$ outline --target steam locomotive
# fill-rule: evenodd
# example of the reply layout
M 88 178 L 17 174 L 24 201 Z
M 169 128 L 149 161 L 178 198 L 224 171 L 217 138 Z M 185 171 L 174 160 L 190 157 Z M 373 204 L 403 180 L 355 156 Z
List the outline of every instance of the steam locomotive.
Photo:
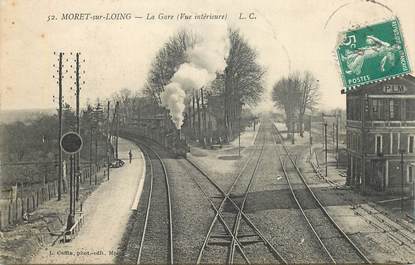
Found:
M 171 131 L 171 135 L 167 134 L 167 139 L 169 139 L 166 146 L 167 149 L 171 150 L 172 153 L 176 155 L 176 157 L 182 157 L 186 158 L 187 153 L 190 152 L 190 148 L 185 139 L 181 137 L 181 132 L 180 130 L 176 130 L 172 132 Z

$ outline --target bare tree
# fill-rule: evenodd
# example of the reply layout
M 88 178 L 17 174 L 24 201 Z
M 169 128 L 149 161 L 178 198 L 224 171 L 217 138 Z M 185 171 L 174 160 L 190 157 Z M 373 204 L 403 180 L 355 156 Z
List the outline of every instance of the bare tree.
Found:
M 286 124 L 288 131 L 293 131 L 294 122 L 298 116 L 299 104 L 300 103 L 299 98 L 300 94 L 299 87 L 300 81 L 298 73 L 289 75 L 289 77 L 280 79 L 273 87 L 272 96 L 275 103 L 277 107 L 284 110 L 286 117 Z
M 304 127 L 304 116 L 307 109 L 312 111 L 318 103 L 319 97 L 319 87 L 318 80 L 308 71 L 304 72 L 300 81 L 300 91 L 301 95 L 300 99 L 298 119 L 300 132 L 300 136 L 303 137 Z
M 132 94 L 133 94 L 132 90 L 131 90 L 127 88 L 123 88 L 112 96 L 113 100 L 113 104 L 115 107 L 116 102 L 119 102 L 119 111 L 121 115 L 121 120 L 122 124 L 125 124 L 126 120 L 128 120 L 130 117 L 132 110 L 131 112 L 132 105 L 131 107 L 132 99 Z
M 313 110 L 319 99 L 319 91 L 318 80 L 309 72 L 307 71 L 303 73 L 295 72 L 286 77 L 279 80 L 273 87 L 272 96 L 276 106 L 284 110 L 286 115 L 286 123 L 288 131 L 293 131 L 295 122 L 297 121 L 299 126 L 300 136 L 303 136 L 304 126 L 304 117 L 306 110 Z

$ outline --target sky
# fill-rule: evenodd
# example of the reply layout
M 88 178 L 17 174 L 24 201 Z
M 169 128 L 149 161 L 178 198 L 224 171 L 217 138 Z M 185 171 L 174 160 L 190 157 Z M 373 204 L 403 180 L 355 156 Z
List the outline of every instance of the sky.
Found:
M 81 91 L 81 105 L 85 105 L 87 101 L 94 103 L 98 97 L 103 99 L 122 89 L 141 90 L 145 82 L 151 63 L 157 52 L 168 39 L 180 29 L 192 29 L 207 38 L 217 29 L 238 28 L 249 44 L 258 51 L 258 63 L 264 66 L 267 71 L 264 81 L 265 91 L 263 98 L 257 107 L 258 111 L 268 110 L 272 106 L 270 92 L 274 83 L 291 72 L 310 70 L 319 81 L 321 93 L 320 109 L 345 108 L 345 96 L 340 93 L 342 86 L 340 73 L 334 50 L 340 33 L 352 27 L 368 25 L 389 19 L 395 16 L 399 18 L 411 66 L 415 68 L 415 19 L 412 14 L 415 9 L 415 0 L 379 0 L 375 3 L 359 0 L 336 1 L 322 0 L 284 1 L 275 0 L 239 1 L 186 0 L 182 1 L 156 0 L 127 1 L 109 0 L 0 0 L 0 109 L 56 108 L 58 92 L 56 74 L 57 56 L 53 52 L 65 52 L 64 68 L 68 70 L 75 57 L 69 53 L 81 52 L 81 80 L 85 81 Z M 144 17 L 114 21 L 85 21 L 61 20 L 62 13 L 87 13 L 103 15 L 114 13 L 131 13 L 133 17 Z M 191 21 L 157 19 L 159 14 L 175 16 L 180 13 L 193 14 L 211 13 L 228 15 L 225 21 Z M 73 80 L 68 73 L 63 80 L 64 100 L 74 106 Z M 239 19 L 240 13 L 247 15 L 253 12 L 255 19 Z M 155 15 L 156 19 L 146 20 L 147 14 Z M 56 16 L 57 20 L 47 21 L 50 15 Z

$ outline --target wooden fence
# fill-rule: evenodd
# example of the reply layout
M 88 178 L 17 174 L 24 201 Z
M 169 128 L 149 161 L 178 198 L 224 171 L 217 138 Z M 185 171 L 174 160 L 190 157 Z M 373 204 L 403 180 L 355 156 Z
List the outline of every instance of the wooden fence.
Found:
M 0 229 L 3 229 L 4 227 L 18 223 L 28 218 L 29 214 L 38 208 L 43 203 L 57 197 L 58 195 L 58 180 L 46 183 L 41 185 L 37 185 L 33 187 L 21 189 L 17 191 L 17 196 L 14 196 L 10 195 L 10 199 L 4 199 L 0 200 Z M 95 174 L 99 172 L 104 163 L 99 163 L 97 166 L 93 165 L 90 172 L 89 167 L 82 169 L 79 180 L 82 185 L 88 179 L 93 178 Z M 64 193 L 68 189 L 63 189 Z M 9 194 L 12 194 L 11 189 Z

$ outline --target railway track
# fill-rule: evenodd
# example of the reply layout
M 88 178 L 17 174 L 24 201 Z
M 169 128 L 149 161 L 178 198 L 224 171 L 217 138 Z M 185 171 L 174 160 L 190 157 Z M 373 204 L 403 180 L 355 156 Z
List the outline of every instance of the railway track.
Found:
M 150 177 L 148 189 L 148 195 L 143 229 L 139 241 L 139 245 L 136 263 L 141 264 L 155 263 L 158 264 L 174 264 L 173 251 L 172 216 L 170 192 L 168 176 L 164 163 L 158 154 L 146 144 L 139 142 L 140 147 L 144 154 L 146 162 L 147 171 Z
M 371 263 L 364 253 L 360 250 L 344 231 L 340 227 L 329 214 L 320 201 L 308 185 L 284 143 L 278 130 L 274 125 L 275 133 L 273 135 L 275 143 L 281 143 L 284 150 L 293 169 L 289 171 L 280 155 L 279 157 L 282 169 L 292 196 L 311 230 L 318 240 L 325 253 L 332 263 Z
M 415 254 L 415 250 L 413 246 L 415 242 L 415 238 L 413 232 L 407 229 L 401 225 L 397 222 L 392 220 L 382 213 L 368 206 L 363 205 L 354 203 L 353 200 L 347 199 L 350 205 L 350 209 L 354 212 L 355 215 L 359 216 L 367 223 L 382 233 L 386 234 L 390 239 L 400 246 L 406 247 L 412 254 Z M 342 186 L 331 180 L 323 175 L 319 164 L 314 162 L 310 160 L 309 162 L 318 178 L 327 183 L 336 189 Z
M 255 179 L 257 169 L 261 161 L 265 143 L 265 136 L 261 148 L 250 156 L 241 170 L 236 176 L 227 191 L 222 188 L 202 169 L 193 161 L 186 159 L 188 163 L 195 169 L 189 173 L 205 197 L 210 203 L 215 213 L 200 250 L 196 263 L 198 264 L 202 263 L 204 258 L 209 260 L 209 253 L 208 246 L 217 245 L 221 245 L 227 248 L 226 262 L 229 264 L 234 264 L 238 252 L 245 262 L 250 264 L 250 257 L 246 254 L 249 250 L 250 254 L 259 248 L 261 252 L 267 253 L 272 259 L 284 264 L 287 263 L 275 247 L 269 242 L 255 225 L 244 211 L 245 205 Z M 242 195 L 237 195 L 235 190 L 236 184 L 241 182 L 241 177 L 247 173 L 248 165 L 253 165 L 253 170 L 248 177 L 248 184 L 245 188 Z M 220 193 L 222 197 L 214 196 L 206 192 L 208 185 L 214 187 L 215 191 Z M 227 203 L 233 211 L 224 210 Z M 214 199 L 221 199 L 215 203 Z M 242 198 L 239 203 L 237 198 Z M 265 252 L 263 246 L 267 247 Z M 242 261 L 238 259 L 238 264 Z
M 397 223 L 391 220 L 385 216 L 380 212 L 366 205 L 356 204 L 349 200 L 351 206 L 350 207 L 354 214 L 361 217 L 364 221 L 373 227 L 377 230 L 386 235 L 399 246 L 405 247 L 411 254 L 415 254 L 415 247 L 414 249 L 415 240 L 414 233 L 405 229 Z

